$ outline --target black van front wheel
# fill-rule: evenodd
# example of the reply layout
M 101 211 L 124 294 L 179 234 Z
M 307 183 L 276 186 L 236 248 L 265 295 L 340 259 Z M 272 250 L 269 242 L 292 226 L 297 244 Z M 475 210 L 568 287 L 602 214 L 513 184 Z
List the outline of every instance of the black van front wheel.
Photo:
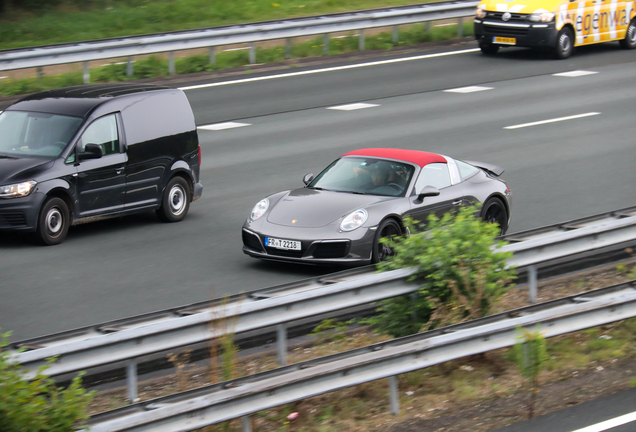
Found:
M 51 197 L 45 201 L 40 211 L 36 234 L 36 238 L 45 245 L 55 245 L 61 243 L 66 236 L 70 225 L 70 213 L 67 205 L 61 198 L 55 197 Z
M 191 200 L 190 193 L 190 189 L 187 182 L 182 177 L 176 176 L 169 181 L 164 191 L 161 207 L 156 211 L 160 219 L 166 222 L 177 222 L 183 220 L 187 214 Z

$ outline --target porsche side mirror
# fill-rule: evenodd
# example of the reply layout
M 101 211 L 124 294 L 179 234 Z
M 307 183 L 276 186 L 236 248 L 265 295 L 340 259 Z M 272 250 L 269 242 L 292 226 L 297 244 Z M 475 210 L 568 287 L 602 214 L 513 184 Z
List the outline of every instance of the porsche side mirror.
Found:
M 85 145 L 84 151 L 78 154 L 80 160 L 95 159 L 102 158 L 103 154 L 101 146 L 97 144 L 92 144 L 90 143 Z
M 307 185 L 314 179 L 314 174 L 312 173 L 307 173 L 303 178 L 303 182 L 306 186 Z
M 426 197 L 437 196 L 441 195 L 439 189 L 433 186 L 427 185 L 419 192 L 417 200 L 421 201 Z

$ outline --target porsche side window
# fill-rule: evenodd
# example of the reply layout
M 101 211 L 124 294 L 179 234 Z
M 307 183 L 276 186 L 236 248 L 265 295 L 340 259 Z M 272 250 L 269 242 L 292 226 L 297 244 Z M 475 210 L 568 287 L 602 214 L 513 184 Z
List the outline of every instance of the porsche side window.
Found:
M 448 167 L 445 163 L 432 163 L 423 167 L 416 182 L 415 189 L 416 187 L 416 193 L 426 186 L 433 186 L 440 189 L 450 186 L 451 182 Z
M 119 153 L 119 142 L 117 126 L 115 115 L 108 115 L 95 120 L 84 132 L 79 142 L 79 147 L 80 151 L 84 150 L 86 144 L 98 144 L 101 148 L 104 156 L 112 154 Z
M 466 179 L 470 177 L 479 171 L 479 169 L 474 166 L 464 162 L 457 160 L 456 160 L 462 179 Z

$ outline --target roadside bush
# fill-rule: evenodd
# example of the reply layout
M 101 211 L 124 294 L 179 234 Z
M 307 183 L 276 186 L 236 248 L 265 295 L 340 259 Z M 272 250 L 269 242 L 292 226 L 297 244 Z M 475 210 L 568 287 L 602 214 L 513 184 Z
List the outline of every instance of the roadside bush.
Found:
M 473 319 L 488 315 L 503 292 L 507 284 L 514 276 L 514 270 L 506 268 L 506 260 L 512 256 L 491 247 L 505 244 L 494 240 L 499 234 L 498 226 L 481 221 L 475 207 L 465 207 L 455 214 L 449 213 L 440 218 L 431 213 L 424 229 L 407 237 L 395 239 L 391 242 L 395 255 L 378 265 L 382 271 L 414 266 L 416 272 L 412 279 L 423 284 L 417 292 L 404 296 L 383 301 L 377 310 L 381 313 L 368 321 L 377 328 L 398 337 L 433 328 Z M 412 233 L 418 229 L 418 225 L 411 220 L 405 220 Z
M 68 387 L 63 389 L 55 385 L 54 380 L 47 377 L 43 372 L 47 366 L 39 368 L 37 375 L 30 381 L 24 379 L 22 366 L 10 358 L 9 352 L 4 349 L 7 345 L 9 333 L 0 334 L 0 423 L 2 432 L 65 432 L 82 429 L 81 423 L 88 419 L 88 404 L 92 399 L 93 393 L 87 393 L 81 386 L 81 376 L 76 376 Z

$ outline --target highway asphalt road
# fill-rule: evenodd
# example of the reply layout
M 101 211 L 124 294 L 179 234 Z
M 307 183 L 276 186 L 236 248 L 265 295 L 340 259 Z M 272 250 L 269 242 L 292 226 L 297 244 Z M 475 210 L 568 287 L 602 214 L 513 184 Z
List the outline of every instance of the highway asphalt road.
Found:
M 554 412 L 522 422 L 516 423 L 492 432 L 602 432 L 633 432 L 636 428 L 636 413 L 633 409 L 636 405 L 636 389 L 632 388 L 618 393 Z
M 567 61 L 556 61 L 528 50 L 512 48 L 491 59 L 480 54 L 471 43 L 455 47 L 440 47 L 416 53 L 383 55 L 322 65 L 215 79 L 212 86 L 186 89 L 200 126 L 232 121 L 248 125 L 224 130 L 201 130 L 203 198 L 192 204 L 188 217 L 180 224 L 163 224 L 151 213 L 72 227 L 64 244 L 47 248 L 25 243 L 21 237 L 3 233 L 0 239 L 0 331 L 13 330 L 11 341 L 20 340 L 157 310 L 284 283 L 332 271 L 336 269 L 259 262 L 242 254 L 240 228 L 256 201 L 274 191 L 301 186 L 304 173 L 315 173 L 346 151 L 366 147 L 400 147 L 444 153 L 457 158 L 490 162 L 506 168 L 504 176 L 513 190 L 513 218 L 509 233 L 635 205 L 636 157 L 632 144 L 636 131 L 633 113 L 636 99 L 636 52 L 619 50 L 614 43 L 581 49 Z M 361 102 L 378 106 L 348 111 L 329 109 L 340 105 Z M 572 77 L 552 75 L 570 71 L 595 72 Z M 445 91 L 469 86 L 484 87 L 470 92 Z M 552 122 L 534 125 L 523 124 L 548 120 Z

